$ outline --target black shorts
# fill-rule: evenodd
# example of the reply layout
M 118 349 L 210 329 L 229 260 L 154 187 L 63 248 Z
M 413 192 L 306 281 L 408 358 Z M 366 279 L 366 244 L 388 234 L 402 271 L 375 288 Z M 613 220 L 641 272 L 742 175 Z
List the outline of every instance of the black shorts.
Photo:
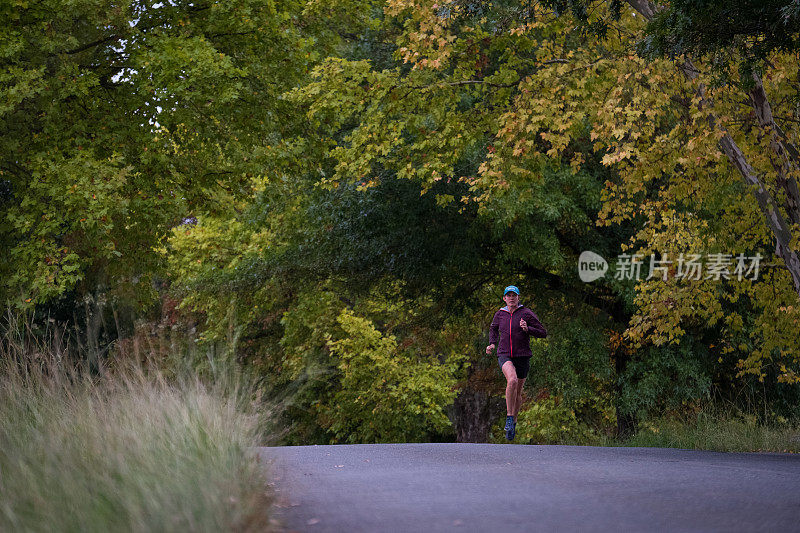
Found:
M 517 379 L 525 379 L 528 375 L 530 367 L 530 357 L 521 357 L 511 358 L 505 355 L 498 356 L 498 362 L 501 368 L 501 370 L 505 362 L 511 361 L 516 369 Z

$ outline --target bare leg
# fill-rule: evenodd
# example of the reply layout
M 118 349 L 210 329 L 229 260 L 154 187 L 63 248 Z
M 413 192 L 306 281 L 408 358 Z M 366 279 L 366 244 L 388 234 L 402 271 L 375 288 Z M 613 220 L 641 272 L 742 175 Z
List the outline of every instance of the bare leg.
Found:
M 514 365 L 511 361 L 507 361 L 502 365 L 502 370 L 507 380 L 506 394 L 507 414 L 509 416 L 515 416 L 514 408 L 517 396 L 517 386 L 519 382 Z
M 522 401 L 522 395 L 523 387 L 525 382 L 525 378 L 516 380 L 518 381 L 516 392 L 513 413 L 515 421 L 521 407 Z

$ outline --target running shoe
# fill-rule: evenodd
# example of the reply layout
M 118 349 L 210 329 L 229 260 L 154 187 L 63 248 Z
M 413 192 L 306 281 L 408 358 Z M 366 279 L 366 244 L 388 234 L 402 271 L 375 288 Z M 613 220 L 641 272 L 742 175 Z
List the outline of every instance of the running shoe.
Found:
M 515 422 L 513 416 L 507 416 L 506 420 L 505 429 L 504 427 L 506 439 L 510 441 L 514 438 L 515 430 Z

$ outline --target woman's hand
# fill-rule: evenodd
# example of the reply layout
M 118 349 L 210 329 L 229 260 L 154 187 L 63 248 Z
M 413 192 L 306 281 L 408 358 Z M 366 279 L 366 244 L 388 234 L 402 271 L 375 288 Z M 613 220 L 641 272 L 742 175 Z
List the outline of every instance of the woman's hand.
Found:
M 527 332 L 528 330 L 528 326 L 525 320 L 523 319 L 520 320 L 520 325 L 523 330 Z
M 495 345 L 493 344 L 491 344 L 486 347 L 486 353 L 488 354 L 492 353 L 491 352 L 495 347 Z

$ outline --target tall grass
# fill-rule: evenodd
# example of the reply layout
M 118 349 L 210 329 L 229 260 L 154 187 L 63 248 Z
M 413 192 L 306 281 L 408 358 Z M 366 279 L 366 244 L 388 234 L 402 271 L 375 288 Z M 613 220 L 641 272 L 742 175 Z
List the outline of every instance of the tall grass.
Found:
M 0 531 L 260 531 L 274 529 L 267 512 L 270 502 L 262 469 L 253 450 L 259 443 L 257 415 L 242 408 L 241 393 L 234 387 L 210 387 L 190 376 L 168 381 L 156 371 L 136 367 L 101 373 L 70 369 L 65 353 L 6 330 L 2 342 L 0 372 Z
M 681 448 L 731 452 L 800 452 L 800 428 L 795 424 L 760 424 L 755 416 L 717 409 L 708 408 L 687 419 L 665 418 L 651 422 L 644 427 L 634 436 L 620 444 L 628 446 Z

